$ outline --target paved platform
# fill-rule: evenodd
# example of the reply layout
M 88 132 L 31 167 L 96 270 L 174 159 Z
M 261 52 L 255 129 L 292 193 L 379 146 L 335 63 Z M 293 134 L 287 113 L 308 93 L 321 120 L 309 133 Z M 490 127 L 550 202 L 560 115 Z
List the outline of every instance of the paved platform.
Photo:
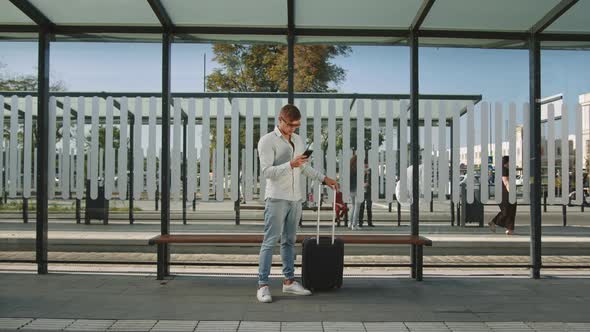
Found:
M 589 331 L 590 275 L 580 275 L 573 277 L 555 276 L 534 280 L 524 277 L 489 277 L 427 276 L 423 282 L 416 282 L 408 278 L 347 278 L 342 289 L 303 297 L 281 294 L 280 279 L 272 278 L 271 285 L 275 301 L 271 304 L 257 303 L 255 296 L 255 277 L 211 277 L 192 275 L 177 276 L 164 281 L 156 281 L 154 275 L 59 274 L 39 275 L 19 273 L 1 273 L 0 281 L 0 329 L 94 331 L 368 331 Z
M 20 318 L 0 318 L 0 329 L 4 330 L 31 331 L 47 330 L 52 331 L 60 330 L 67 331 L 158 331 L 235 332 L 367 332 L 432 332 L 437 331 L 456 332 L 522 331 L 561 332 L 561 331 L 586 332 L 590 329 L 590 323 L 538 322 L 277 322 L 255 321 L 215 321 L 151 320 L 99 320 L 77 319 L 42 319 Z

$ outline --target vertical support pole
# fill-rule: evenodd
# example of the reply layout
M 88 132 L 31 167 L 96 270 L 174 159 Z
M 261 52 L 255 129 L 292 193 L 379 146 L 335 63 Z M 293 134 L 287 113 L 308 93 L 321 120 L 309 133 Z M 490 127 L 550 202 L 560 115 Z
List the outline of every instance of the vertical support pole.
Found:
M 411 126 L 410 133 L 410 137 L 412 168 L 412 174 L 414 175 L 411 180 L 412 182 L 412 202 L 410 211 L 411 221 L 411 236 L 419 236 L 419 193 L 420 189 L 419 184 L 419 122 L 419 59 L 418 36 L 417 31 L 412 30 L 409 37 L 410 51 L 410 122 Z M 411 274 L 413 279 L 417 277 L 416 272 L 418 268 L 417 253 L 417 245 L 412 245 L 411 253 L 412 269 Z
M 7 202 L 6 186 L 5 184 L 7 183 L 6 178 L 7 174 L 6 170 L 8 166 L 7 167 L 6 160 L 6 151 L 3 151 L 3 159 L 2 157 L 3 164 L 1 165 L 0 166 L 2 166 L 2 182 L 4 185 L 4 187 L 1 194 L 2 196 L 0 199 L 1 204 L 6 204 Z M 4 128 L 2 128 L 2 131 L 4 131 Z
M 163 32 L 162 47 L 162 131 L 161 144 L 162 148 L 161 157 L 161 183 L 162 187 L 161 206 L 161 235 L 168 235 L 170 226 L 170 148 L 170 118 L 171 96 L 170 80 L 171 50 L 172 35 L 169 31 Z M 170 275 L 170 253 L 168 244 L 158 244 L 157 261 L 157 279 L 161 280 Z
M 543 192 L 543 212 L 547 212 L 547 199 L 548 193 L 546 188 Z
M 416 262 L 417 260 L 416 269 L 416 281 L 422 281 L 423 279 L 423 248 L 422 244 L 417 246 L 416 255 Z
M 288 12 L 288 43 L 287 47 L 288 63 L 288 104 L 294 104 L 294 42 L 295 38 L 294 23 L 294 0 L 287 0 Z
M 396 185 L 399 185 L 399 179 L 402 176 L 400 170 L 401 170 L 400 163 L 400 122 L 398 119 L 397 124 L 397 148 L 396 157 L 397 165 L 396 165 L 398 177 L 398 184 Z M 399 202 L 399 197 L 396 197 L 397 213 L 397 223 L 398 227 L 401 226 L 401 205 Z
M 160 191 L 159 186 L 156 182 L 155 202 L 155 210 L 158 211 L 159 209 Z
M 134 217 L 133 213 L 134 205 L 134 181 L 132 176 L 134 173 L 134 130 L 135 118 L 131 112 L 129 112 L 130 117 L 129 119 L 130 137 L 129 141 L 130 146 L 128 150 L 128 196 L 129 204 L 128 213 L 129 223 L 132 224 L 134 223 Z
M 450 173 L 448 174 L 451 174 L 450 179 L 450 195 L 451 199 L 450 199 L 451 221 L 451 226 L 455 226 L 455 208 L 454 203 L 452 198 L 453 196 L 453 182 L 454 180 L 452 175 L 453 173 L 453 163 L 454 165 L 452 158 L 454 152 L 453 149 L 454 143 L 453 139 L 454 135 L 453 136 L 454 130 L 454 123 L 451 122 L 450 127 L 450 161 L 451 159 L 450 166 Z M 458 215 L 457 218 L 459 218 Z
M 541 125 L 540 113 L 541 83 L 541 65 L 540 42 L 537 34 L 531 34 L 529 41 L 529 58 L 530 112 L 530 165 L 531 169 L 530 192 L 530 213 L 531 235 L 530 244 L 531 278 L 535 279 L 539 279 L 542 260 L 541 251 L 541 206 L 540 202 L 541 192 L 541 139 L 540 135 Z
M 242 183 L 243 174 L 241 164 L 242 160 L 241 155 L 242 148 L 239 138 L 238 141 L 238 160 L 237 164 L 238 172 L 237 199 L 234 203 L 235 219 L 235 225 L 240 225 L 240 200 L 241 190 L 240 190 Z M 238 113 L 238 124 L 239 132 L 242 132 L 243 128 L 242 127 L 242 122 L 240 122 L 240 117 Z
M 28 203 L 28 198 L 23 198 L 23 223 L 28 223 L 29 208 Z
M 80 199 L 76 199 L 75 202 L 75 206 L 76 212 L 75 210 L 76 223 L 79 224 L 81 223 L 81 201 Z
M 186 152 L 187 146 L 187 124 L 188 118 L 186 115 L 183 119 L 183 149 L 182 172 L 182 212 L 183 224 L 187 224 L 186 212 L 187 196 L 187 156 Z
M 37 136 L 39 139 L 37 142 L 37 155 L 38 169 L 36 198 L 37 202 L 36 215 L 37 219 L 36 224 L 36 258 L 38 274 L 48 274 L 48 171 L 49 167 L 48 148 L 49 132 L 48 128 L 49 120 L 49 76 L 50 54 L 50 31 L 48 26 L 41 26 L 39 34 L 38 55 L 38 95 Z
M 567 207 L 566 205 L 562 205 L 562 213 L 563 225 L 564 227 L 567 226 Z

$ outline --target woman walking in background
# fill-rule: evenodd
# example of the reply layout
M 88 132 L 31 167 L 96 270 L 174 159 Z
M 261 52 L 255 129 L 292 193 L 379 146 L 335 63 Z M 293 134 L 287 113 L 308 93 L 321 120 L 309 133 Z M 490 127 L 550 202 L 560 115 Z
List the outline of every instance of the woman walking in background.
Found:
M 502 199 L 499 205 L 501 211 L 490 221 L 488 223 L 491 231 L 496 233 L 496 226 L 500 226 L 506 228 L 506 235 L 512 235 L 514 231 L 517 205 L 516 203 L 513 204 L 509 202 L 509 156 L 502 156 Z

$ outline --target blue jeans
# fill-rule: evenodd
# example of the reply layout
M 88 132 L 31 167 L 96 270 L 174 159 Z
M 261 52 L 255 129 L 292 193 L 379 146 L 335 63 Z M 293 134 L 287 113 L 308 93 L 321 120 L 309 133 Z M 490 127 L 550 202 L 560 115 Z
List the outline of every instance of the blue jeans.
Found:
M 264 216 L 265 225 L 264 230 L 264 239 L 260 249 L 259 262 L 259 276 L 258 285 L 267 285 L 272 263 L 272 256 L 274 247 L 280 237 L 281 241 L 280 255 L 281 253 L 283 268 L 283 273 L 286 279 L 294 279 L 294 264 L 296 233 L 297 224 L 301 216 L 302 210 L 301 202 L 269 198 L 266 201 Z

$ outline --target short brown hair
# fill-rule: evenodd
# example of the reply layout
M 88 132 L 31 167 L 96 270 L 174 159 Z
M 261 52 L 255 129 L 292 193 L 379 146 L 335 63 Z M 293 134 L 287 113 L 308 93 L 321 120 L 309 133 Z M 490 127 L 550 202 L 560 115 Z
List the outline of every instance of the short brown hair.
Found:
M 281 108 L 279 115 L 285 119 L 286 120 L 292 121 L 296 121 L 301 119 L 301 114 L 298 108 L 295 106 L 291 104 L 287 104 Z

